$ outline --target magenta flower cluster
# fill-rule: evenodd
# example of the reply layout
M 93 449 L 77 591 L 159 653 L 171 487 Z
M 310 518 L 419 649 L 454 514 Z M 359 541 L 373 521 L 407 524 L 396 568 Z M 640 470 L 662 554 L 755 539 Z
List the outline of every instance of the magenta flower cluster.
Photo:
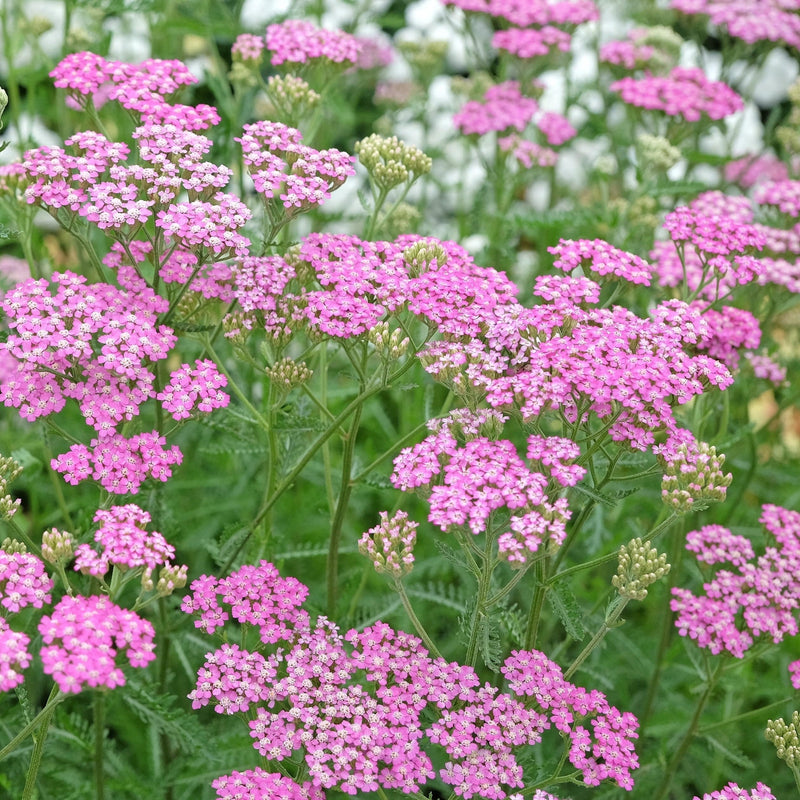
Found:
M 468 530 L 475 535 L 490 531 L 492 515 L 502 509 L 511 512 L 507 531 L 491 531 L 498 535 L 498 554 L 514 565 L 521 566 L 544 545 L 560 546 L 566 535 L 565 525 L 570 515 L 565 498 L 551 497 L 548 491 L 551 479 L 558 487 L 571 486 L 582 479 L 585 469 L 572 463 L 581 454 L 576 444 L 564 438 L 531 436 L 528 441 L 528 457 L 535 465 L 535 469 L 523 462 L 511 441 L 492 439 L 480 434 L 480 430 L 493 422 L 500 428 L 505 418 L 492 411 L 478 412 L 477 416 L 465 409 L 460 409 L 445 418 L 429 421 L 427 425 L 432 434 L 418 444 L 403 450 L 395 459 L 391 481 L 397 489 L 420 492 L 430 505 L 429 521 L 445 532 Z
M 709 525 L 687 535 L 687 549 L 695 553 L 699 562 L 708 566 L 722 563 L 732 567 L 719 570 L 703 584 L 703 594 L 696 595 L 686 588 L 674 587 L 671 608 L 677 615 L 675 623 L 681 635 L 694 639 L 699 647 L 706 648 L 715 654 L 726 652 L 740 659 L 759 637 L 769 637 L 775 644 L 798 633 L 797 611 L 800 607 L 796 576 L 800 567 L 800 512 L 792 511 L 773 505 L 764 505 L 760 519 L 771 541 L 762 555 L 756 557 L 749 540 L 718 525 Z
M 521 27 L 551 25 L 576 25 L 598 19 L 598 8 L 592 0 L 527 0 L 523 2 L 516 0 L 443 0 L 446 5 L 451 5 L 469 12 L 486 14 L 506 21 Z
M 703 794 L 702 797 L 696 795 L 692 800 L 776 800 L 770 788 L 765 784 L 760 782 L 751 790 L 744 789 L 731 781 L 728 785 L 719 790 Z
M 698 121 L 704 116 L 712 120 L 719 120 L 742 109 L 743 102 L 740 96 L 724 83 L 709 80 L 700 68 L 674 67 L 667 76 L 646 76 L 641 78 L 625 77 L 611 85 L 611 90 L 618 92 L 624 102 L 639 108 L 661 111 L 669 116 L 677 116 L 689 122 Z
M 271 53 L 270 61 L 273 66 L 303 64 L 314 61 L 324 60 L 329 63 L 351 66 L 357 62 L 361 44 L 357 38 L 342 31 L 317 28 L 313 23 L 303 20 L 292 19 L 269 25 L 266 30 L 265 42 L 266 48 Z
M 193 582 L 183 610 L 201 615 L 195 624 L 209 632 L 225 623 L 217 598 L 221 594 L 234 619 L 256 630 L 261 643 L 284 643 L 267 654 L 228 643 L 207 655 L 191 697 L 196 708 L 213 702 L 219 714 L 247 713 L 253 745 L 261 756 L 272 761 L 301 757 L 311 782 L 301 787 L 258 769 L 220 778 L 215 784 L 220 798 L 237 797 L 233 789 L 275 785 L 280 797 L 316 797 L 321 790 L 334 788 L 349 794 L 386 788 L 414 793 L 436 775 L 430 753 L 444 750 L 445 762 L 437 774 L 460 797 L 507 798 L 511 789 L 524 787 L 523 770 L 515 755 L 519 749 L 539 744 L 543 732 L 552 726 L 571 741 L 568 758 L 589 786 L 608 779 L 627 789 L 632 787 L 631 771 L 639 765 L 634 749 L 638 723 L 633 715 L 617 711 L 598 690 L 589 691 L 565 681 L 559 667 L 538 651 L 514 651 L 502 667 L 511 691 L 507 694 L 481 682 L 473 669 L 430 656 L 418 639 L 380 622 L 361 631 L 342 632 L 322 616 L 313 624 L 300 608 L 307 589 L 292 579 L 282 579 L 272 565 L 263 561 L 258 567 L 245 567 L 222 581 L 203 577 Z
M 67 693 L 77 693 L 87 688 L 105 687 L 111 689 L 125 684 L 125 676 L 116 658 L 123 653 L 132 667 L 144 667 L 155 658 L 154 649 L 155 632 L 152 624 L 132 611 L 121 608 L 103 596 L 64 596 L 54 608 L 51 614 L 43 617 L 38 627 L 43 643 L 40 654 L 45 674 L 51 675 L 61 691 Z
M 687 15 L 705 15 L 713 25 L 724 29 L 728 35 L 750 44 L 761 42 L 768 42 L 800 49 L 800 19 L 796 13 L 797 5 L 790 0 L 731 0 L 671 0 L 670 7 Z
M 97 510 L 93 521 L 100 524 L 93 538 L 100 547 L 99 553 L 88 544 L 79 544 L 75 549 L 74 570 L 100 578 L 104 577 L 112 566 L 125 570 L 142 569 L 142 586 L 149 591 L 153 589 L 152 573 L 159 568 L 177 568 L 172 562 L 176 550 L 158 531 L 148 532 L 144 529 L 151 521 L 150 513 L 132 504 Z M 179 571 L 185 576 L 188 568 L 184 565 Z

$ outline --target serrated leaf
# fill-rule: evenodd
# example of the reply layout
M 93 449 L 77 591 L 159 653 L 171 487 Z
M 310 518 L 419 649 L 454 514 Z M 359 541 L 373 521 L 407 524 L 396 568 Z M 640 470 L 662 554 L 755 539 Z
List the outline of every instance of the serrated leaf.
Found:
M 724 754 L 729 761 L 738 767 L 745 769 L 752 769 L 754 765 L 753 761 L 743 753 L 724 744 L 717 738 L 708 734 L 703 734 L 702 738 L 716 750 Z
M 25 448 L 21 448 L 12 451 L 11 457 L 19 463 L 23 469 L 28 471 L 28 475 L 34 474 L 40 471 L 43 466 L 42 461 Z
M 469 566 L 461 551 L 454 548 L 446 543 L 439 540 L 435 540 L 435 547 L 444 558 L 451 563 L 468 570 Z
M 608 507 L 613 507 L 617 504 L 615 499 L 611 496 L 607 494 L 599 492 L 592 488 L 582 484 L 576 484 L 573 488 L 573 490 L 590 498 Z
M 565 581 L 557 581 L 551 587 L 547 594 L 551 607 L 561 622 L 567 633 L 574 641 L 581 641 L 585 637 L 586 631 L 582 623 L 583 615 L 577 600 Z
M 407 588 L 407 594 L 412 597 L 445 606 L 461 613 L 465 612 L 466 606 L 464 599 L 460 597 L 458 589 L 452 585 L 440 584 L 429 584 L 426 589 L 414 588 Z
M 494 672 L 499 672 L 502 662 L 502 647 L 497 625 L 493 614 L 488 616 L 483 615 L 479 623 L 478 632 L 478 639 L 479 651 L 484 662 L 487 667 Z

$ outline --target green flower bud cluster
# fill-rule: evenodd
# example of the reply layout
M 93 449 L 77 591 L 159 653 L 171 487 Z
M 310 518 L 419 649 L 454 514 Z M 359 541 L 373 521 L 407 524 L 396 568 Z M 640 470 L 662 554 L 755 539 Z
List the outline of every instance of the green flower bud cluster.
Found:
M 228 78 L 231 84 L 236 87 L 253 88 L 258 85 L 258 79 L 256 74 L 250 63 L 246 63 L 239 60 L 234 60 L 228 73 Z
M 402 328 L 397 328 L 390 332 L 388 322 L 383 321 L 376 324 L 368 333 L 368 340 L 380 354 L 382 360 L 388 362 L 397 361 L 405 355 L 410 345 L 410 339 L 404 335 Z
M 287 357 L 278 361 L 272 366 L 266 369 L 266 373 L 278 393 L 278 402 L 282 402 L 292 389 L 308 381 L 314 373 L 304 363 L 299 363 Z
M 10 555 L 16 554 L 27 553 L 27 549 L 26 545 L 18 540 L 10 538 L 5 538 L 0 544 L 0 550 Z
M 432 159 L 417 148 L 406 144 L 395 136 L 387 137 L 373 134 L 355 143 L 355 149 L 360 161 L 367 170 L 377 186 L 384 192 L 408 181 L 412 182 L 420 176 L 428 173 L 432 166 Z
M 659 554 L 656 549 L 645 543 L 639 538 L 635 538 L 626 545 L 621 546 L 617 573 L 612 579 L 612 583 L 622 598 L 642 601 L 647 595 L 647 587 L 667 574 L 670 569 L 666 554 Z
M 690 448 L 686 445 L 681 445 L 677 450 L 676 455 L 667 462 L 661 486 L 663 502 L 681 514 L 704 509 L 711 503 L 724 501 L 728 487 L 732 481 L 732 474 L 721 471 L 725 461 L 725 454 L 717 454 L 716 448 L 700 441 L 695 447 Z
M 649 68 L 667 71 L 678 64 L 684 39 L 671 28 L 660 24 L 646 29 L 643 35 L 636 39 L 636 44 L 653 47 L 656 51 L 649 62 Z
M 426 85 L 430 83 L 432 77 L 441 74 L 443 64 L 447 53 L 448 45 L 447 41 L 436 40 L 432 41 L 415 42 L 409 41 L 401 42 L 396 46 L 405 59 L 420 82 Z
M 797 78 L 787 91 L 788 98 L 791 104 L 791 108 L 785 123 L 777 127 L 775 133 L 778 140 L 783 147 L 792 155 L 800 154 L 800 78 Z
M 387 220 L 383 221 L 383 227 L 387 234 L 388 238 L 393 239 L 416 230 L 421 220 L 421 213 L 417 208 L 406 202 L 402 202 L 393 208 Z
M 8 102 L 8 96 L 6 91 L 0 85 L 0 132 L 3 128 L 2 116 L 4 111 L 7 106 Z
M 165 597 L 171 595 L 175 590 L 186 586 L 188 575 L 188 567 L 185 565 L 180 566 L 174 565 L 169 565 L 160 569 L 158 581 L 155 586 L 156 593 L 160 597 Z M 144 590 L 149 591 L 153 589 L 153 582 L 149 575 L 147 575 L 147 585 L 145 585 L 145 576 L 143 575 L 142 583 Z
M 20 498 L 14 499 L 8 491 L 8 485 L 16 479 L 22 471 L 22 465 L 11 457 L 0 457 L 0 519 L 8 521 L 14 516 L 21 503 Z
M 794 711 L 792 715 L 791 723 L 787 724 L 782 718 L 768 721 L 765 732 L 765 738 L 775 746 L 779 758 L 786 762 L 789 767 L 793 769 L 800 767 L 800 712 Z
M 42 558 L 48 563 L 55 565 L 63 565 L 72 559 L 74 555 L 73 540 L 72 534 L 53 528 L 44 532 L 42 536 Z
M 439 243 L 431 243 L 419 241 L 403 249 L 402 256 L 412 278 L 430 271 L 435 260 L 437 269 L 441 269 L 447 262 L 448 256 L 443 246 Z
M 682 155 L 680 150 L 672 145 L 665 137 L 642 133 L 637 137 L 636 144 L 641 165 L 646 169 L 659 173 L 666 171 L 680 161 Z
M 319 103 L 321 99 L 320 94 L 313 90 L 307 82 L 295 75 L 288 74 L 284 76 L 274 75 L 267 80 L 267 95 L 278 111 L 292 120 L 301 119 L 309 114 Z

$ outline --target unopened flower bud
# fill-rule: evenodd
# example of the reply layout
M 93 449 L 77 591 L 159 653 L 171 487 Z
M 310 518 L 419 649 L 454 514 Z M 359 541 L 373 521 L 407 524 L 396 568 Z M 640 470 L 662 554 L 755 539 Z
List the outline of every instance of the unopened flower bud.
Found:
M 298 363 L 287 357 L 282 359 L 266 370 L 267 374 L 275 387 L 285 394 L 287 394 L 294 388 L 301 385 L 310 379 L 313 373 L 304 363 Z
M 160 570 L 158 582 L 155 587 L 156 591 L 159 596 L 168 596 L 172 594 L 174 590 L 184 587 L 186 585 L 188 574 L 188 569 L 187 565 L 175 566 L 177 565 L 169 565 Z
M 0 130 L 2 130 L 3 125 L 2 120 L 3 110 L 7 107 L 8 101 L 8 97 L 7 93 L 1 85 L 0 88 Z
M 22 465 L 11 457 L 0 457 L 0 519 L 8 521 L 14 516 L 22 501 L 18 498 L 14 499 L 8 491 L 8 485 L 16 479 L 22 471 Z
M 612 583 L 622 598 L 642 601 L 647 595 L 647 587 L 668 573 L 670 569 L 666 554 L 659 554 L 656 549 L 645 543 L 639 538 L 635 538 L 626 545 L 621 546 L 617 573 L 612 579 Z
M 775 746 L 778 757 L 784 761 L 793 770 L 800 767 L 800 712 L 793 711 L 791 723 L 787 724 L 782 718 L 768 721 L 765 732 L 765 738 Z
M 673 456 L 667 459 L 665 471 L 662 481 L 662 498 L 664 503 L 672 507 L 680 514 L 703 509 L 711 503 L 724 501 L 728 487 L 732 480 L 732 474 L 722 472 L 725 456 L 716 452 L 716 448 L 704 442 L 699 442 L 691 447 L 685 444 L 680 445 Z
M 682 155 L 679 149 L 670 144 L 669 140 L 664 137 L 643 133 L 638 136 L 636 141 L 638 153 L 643 167 L 658 173 L 665 172 L 681 160 Z
M 73 540 L 72 534 L 52 528 L 48 531 L 45 531 L 42 536 L 42 558 L 47 562 L 55 565 L 60 563 L 63 564 L 72 559 L 74 555 Z
M 434 269 L 441 269 L 447 262 L 448 256 L 443 246 L 439 242 L 434 243 L 421 240 L 403 249 L 402 256 L 411 277 L 416 277 Z
M 8 554 L 23 553 L 27 553 L 27 548 L 25 544 L 18 540 L 10 538 L 5 538 L 0 544 L 0 550 Z
M 401 578 L 412 570 L 414 561 L 413 548 L 416 542 L 416 531 L 418 523 L 410 520 L 405 512 L 399 511 L 390 519 L 385 511 L 380 513 L 381 523 L 365 532 L 359 541 L 358 547 L 360 553 L 372 561 L 376 572 L 396 578 Z
M 432 165 L 432 159 L 417 148 L 406 144 L 395 136 L 387 137 L 373 134 L 355 143 L 355 149 L 359 159 L 379 188 L 386 191 L 407 181 L 413 181 L 418 177 L 429 172 Z

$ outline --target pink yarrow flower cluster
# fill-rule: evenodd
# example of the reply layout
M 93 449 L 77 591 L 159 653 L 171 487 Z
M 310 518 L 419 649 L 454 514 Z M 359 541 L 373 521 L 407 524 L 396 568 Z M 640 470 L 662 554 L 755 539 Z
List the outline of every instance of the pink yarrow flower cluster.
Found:
M 671 0 L 670 7 L 687 15 L 707 15 L 711 24 L 724 28 L 729 35 L 750 44 L 765 42 L 788 45 L 796 49 L 800 49 L 800 18 L 796 12 L 797 7 L 792 0 L 723 0 Z
M 776 800 L 769 786 L 760 782 L 751 790 L 744 789 L 731 781 L 728 785 L 719 790 L 704 794 L 702 796 L 695 796 L 692 800 Z
M 540 28 L 511 28 L 495 32 L 492 38 L 492 46 L 497 49 L 505 51 L 522 59 L 530 59 L 541 56 L 546 56 L 556 51 L 569 52 L 571 44 L 571 37 L 569 33 L 551 25 L 546 25 Z
M 571 463 L 580 455 L 576 445 L 560 438 L 530 437 L 528 456 L 540 471 L 530 468 L 520 457 L 511 441 L 491 439 L 471 432 L 502 421 L 503 417 L 495 412 L 482 412 L 472 417 L 466 409 L 461 409 L 445 418 L 430 421 L 427 426 L 433 433 L 422 442 L 404 450 L 395 458 L 391 482 L 402 491 L 419 491 L 430 505 L 429 521 L 446 533 L 463 528 L 477 535 L 488 531 L 492 514 L 501 509 L 512 511 L 508 531 L 499 534 L 498 549 L 501 556 L 519 567 L 544 544 L 561 545 L 566 535 L 565 525 L 570 515 L 565 498 L 551 498 L 547 492 L 550 479 L 560 486 L 572 486 L 582 478 L 585 470 Z
M 472 668 L 432 657 L 416 637 L 396 631 L 381 621 L 361 631 L 341 632 L 323 616 L 313 625 L 296 617 L 296 594 L 282 604 L 282 580 L 271 565 L 264 561 L 241 577 L 237 572 L 225 579 L 237 586 L 254 581 L 262 570 L 276 597 L 265 591 L 260 596 L 274 610 L 280 634 L 269 639 L 286 643 L 267 653 L 249 652 L 229 643 L 207 657 L 191 697 L 196 708 L 215 702 L 218 714 L 247 712 L 253 745 L 261 757 L 276 761 L 301 758 L 315 791 L 335 789 L 351 795 L 385 789 L 414 793 L 436 775 L 430 753 L 444 750 L 444 764 L 437 774 L 461 798 L 478 796 L 502 800 L 525 785 L 523 770 L 515 755 L 519 750 L 540 743 L 543 731 L 553 726 L 571 740 L 569 759 L 590 786 L 608 779 L 627 789 L 632 786 L 631 770 L 638 765 L 633 747 L 638 724 L 633 716 L 611 707 L 601 691 L 587 691 L 564 680 L 559 667 L 537 651 L 513 652 L 503 667 L 512 693 L 502 693 L 488 684 L 483 686 Z M 222 777 L 213 785 L 225 791 L 218 796 L 231 798 L 234 785 L 243 789 L 262 784 L 301 798 L 308 789 L 280 783 L 276 777 L 257 770 Z M 195 582 L 184 611 L 207 614 L 205 577 Z
M 133 504 L 97 510 L 93 521 L 100 524 L 93 538 L 100 547 L 99 553 L 88 544 L 79 544 L 75 549 L 74 570 L 100 578 L 104 577 L 112 566 L 125 570 L 141 569 L 142 573 L 142 587 L 149 591 L 153 589 L 152 573 L 158 569 L 165 569 L 179 573 L 184 580 L 188 569 L 185 565 L 179 568 L 171 562 L 175 555 L 175 550 L 158 531 L 148 532 L 144 528 L 151 522 L 150 514 Z
M 51 614 L 43 617 L 38 627 L 43 643 L 40 654 L 45 674 L 51 675 L 62 692 L 77 693 L 85 689 L 104 687 L 112 689 L 125 684 L 125 676 L 116 658 L 124 652 L 128 662 L 132 667 L 144 667 L 155 658 L 154 647 L 155 632 L 151 623 L 133 612 L 119 607 L 103 596 L 64 596 L 54 608 Z
M 8 691 L 23 683 L 24 677 L 22 673 L 32 662 L 32 657 L 27 649 L 30 642 L 30 637 L 21 632 L 14 631 L 3 617 L 0 617 L 0 691 Z
M 356 64 L 361 47 L 360 41 L 355 37 L 342 31 L 334 31 L 318 28 L 310 22 L 303 20 L 288 20 L 284 22 L 269 25 L 266 30 L 265 42 L 266 48 L 271 53 L 270 62 L 273 66 L 302 64 L 323 59 L 327 62 L 349 66 Z
M 468 101 L 454 117 L 454 124 L 465 135 L 475 134 L 484 135 L 493 131 L 500 132 L 523 131 L 531 120 L 538 109 L 538 104 L 535 99 L 522 95 L 518 81 L 505 81 L 487 89 L 481 101 Z
M 291 216 L 309 208 L 321 205 L 331 193 L 342 185 L 348 176 L 354 175 L 354 157 L 333 148 L 320 151 L 302 144 L 302 134 L 298 130 L 276 122 L 263 121 L 243 126 L 243 136 L 234 139 L 242 145 L 244 162 L 253 179 L 256 191 L 266 199 L 280 198 L 285 213 Z
M 639 79 L 628 76 L 612 84 L 610 89 L 619 93 L 624 102 L 640 108 L 661 111 L 670 116 L 679 116 L 688 121 L 698 121 L 704 116 L 712 120 L 719 120 L 743 108 L 743 102 L 740 96 L 724 83 L 709 80 L 699 68 L 675 67 L 667 76 L 647 76 Z
M 50 604 L 53 583 L 41 559 L 27 552 L 10 552 L 0 549 L 0 605 L 5 609 L 5 613 L 16 613 L 26 607 L 42 608 L 45 603 Z
M 229 775 L 220 776 L 212 782 L 212 787 L 216 789 L 219 800 L 261 800 L 265 798 L 272 800 L 325 800 L 325 793 L 320 787 L 316 787 L 309 781 L 299 784 L 289 778 L 278 773 L 268 773 L 259 767 L 242 772 L 234 771 Z
M 632 283 L 649 286 L 653 268 L 647 261 L 638 256 L 621 250 L 601 240 L 562 240 L 557 245 L 548 248 L 548 252 L 556 256 L 553 266 L 566 272 L 570 272 L 579 267 L 593 279 L 607 278 L 611 280 L 620 278 Z
M 596 4 L 591 0 L 526 0 L 522 2 L 515 0 L 444 0 L 445 5 L 451 5 L 470 12 L 481 13 L 500 18 L 520 27 L 551 25 L 576 25 L 598 19 L 599 14 Z
M 183 126 L 195 130 L 204 129 L 219 122 L 219 117 L 214 108 L 206 105 L 188 106 L 173 103 L 168 100 L 184 86 L 196 83 L 197 79 L 182 62 L 175 60 L 148 59 L 138 65 L 108 60 L 93 53 L 84 51 L 70 54 L 63 59 L 50 74 L 56 87 L 66 89 L 75 104 L 80 107 L 94 99 L 97 106 L 110 99 L 118 102 L 125 108 L 137 114 L 141 119 L 156 122 L 180 122 Z
M 706 564 L 729 563 L 734 569 L 720 569 L 703 587 L 703 594 L 697 595 L 684 588 L 674 587 L 671 608 L 677 615 L 676 622 L 680 635 L 694 639 L 700 648 L 708 648 L 714 655 L 725 651 L 740 659 L 758 637 L 769 637 L 775 644 L 798 633 L 797 612 L 800 606 L 796 577 L 800 568 L 800 513 L 772 505 L 764 505 L 760 519 L 771 540 L 763 554 L 755 558 L 752 546 L 747 540 L 718 525 L 706 526 L 687 535 L 687 548 L 696 553 L 699 561 Z

